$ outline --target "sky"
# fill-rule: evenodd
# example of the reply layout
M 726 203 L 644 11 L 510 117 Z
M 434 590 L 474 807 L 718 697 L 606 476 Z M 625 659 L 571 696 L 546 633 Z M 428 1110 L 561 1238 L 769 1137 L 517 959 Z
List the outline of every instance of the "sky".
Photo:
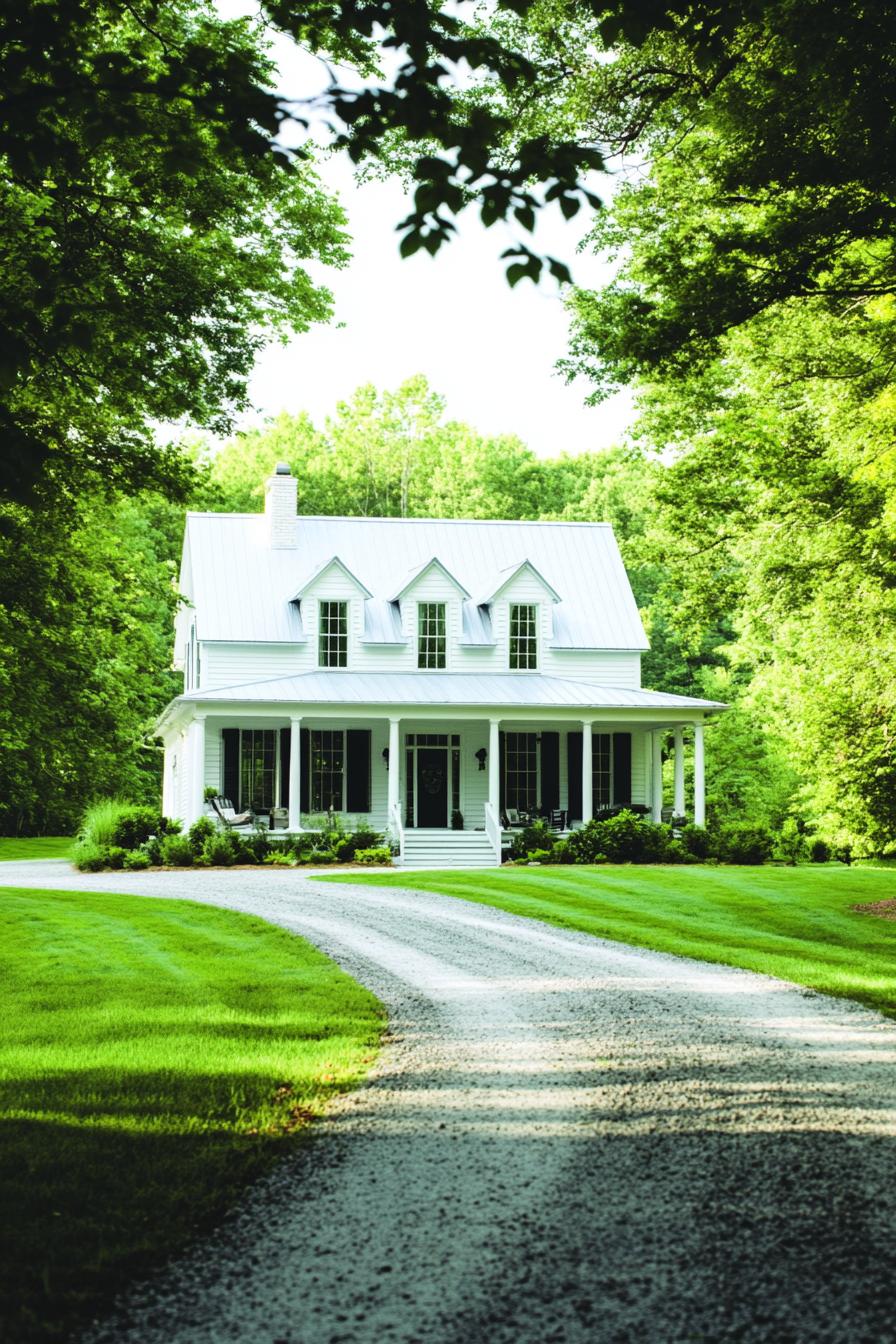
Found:
M 427 253 L 401 260 L 395 226 L 410 210 L 405 190 L 399 180 L 356 182 L 347 156 L 332 156 L 319 166 L 324 185 L 337 193 L 348 215 L 353 261 L 344 271 L 319 268 L 311 272 L 335 294 L 335 321 L 294 338 L 286 348 L 275 344 L 260 355 L 249 389 L 254 411 L 242 417 L 242 426 L 285 411 L 307 410 L 318 424 L 363 383 L 390 390 L 418 372 L 446 399 L 448 418 L 465 421 L 484 434 L 516 434 L 540 456 L 596 450 L 618 442 L 632 418 L 631 399 L 626 392 L 593 409 L 583 405 L 589 387 L 581 381 L 568 386 L 553 366 L 567 351 L 568 319 L 557 283 L 549 277 L 536 286 L 525 279 L 510 290 L 499 255 L 518 235 L 501 223 L 486 231 L 471 209 L 458 217 L 458 236 L 433 259 Z M 587 227 L 583 216 L 567 223 L 553 206 L 540 219 L 532 249 L 563 258 L 580 284 L 596 284 L 607 275 L 600 263 L 586 254 L 576 255 L 576 245 Z M 279 38 L 274 52 L 281 74 L 279 90 L 288 95 L 305 94 L 322 85 L 320 63 Z M 246 10 L 240 0 L 219 0 L 219 7 L 228 17 Z M 604 175 L 592 185 L 606 196 L 608 180 Z

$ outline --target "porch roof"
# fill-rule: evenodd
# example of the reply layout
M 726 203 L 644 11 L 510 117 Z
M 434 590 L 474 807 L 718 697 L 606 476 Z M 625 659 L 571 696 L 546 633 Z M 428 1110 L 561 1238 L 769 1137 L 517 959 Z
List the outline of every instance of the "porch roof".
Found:
M 247 703 L 267 704 L 424 705 L 444 707 L 462 706 L 495 708 L 548 708 L 690 710 L 714 711 L 725 709 L 724 703 L 653 691 L 605 686 L 579 680 L 547 676 L 536 673 L 475 674 L 442 672 L 359 672 L 336 670 L 320 670 L 210 690 L 196 690 L 177 697 L 171 705 Z

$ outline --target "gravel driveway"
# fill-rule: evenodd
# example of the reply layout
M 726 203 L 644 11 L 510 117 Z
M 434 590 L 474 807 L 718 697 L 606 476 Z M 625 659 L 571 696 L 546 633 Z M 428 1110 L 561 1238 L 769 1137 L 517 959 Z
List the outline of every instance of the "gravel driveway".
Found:
M 380 996 L 390 1010 L 391 1036 L 369 1085 L 339 1103 L 298 1152 L 259 1185 L 215 1236 L 134 1292 L 89 1339 L 145 1344 L 334 1343 L 506 1344 L 725 1341 L 775 1342 L 896 1340 L 896 1025 L 869 1011 L 750 974 L 623 947 L 449 898 L 391 889 L 322 885 L 294 872 L 216 872 L 75 876 L 64 863 L 0 864 L 0 883 L 184 896 L 262 915 L 309 938 Z

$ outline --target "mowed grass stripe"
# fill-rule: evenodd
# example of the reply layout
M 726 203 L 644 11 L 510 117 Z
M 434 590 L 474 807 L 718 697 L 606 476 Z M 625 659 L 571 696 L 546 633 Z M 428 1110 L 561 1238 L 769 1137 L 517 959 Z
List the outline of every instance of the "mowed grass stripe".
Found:
M 331 874 L 321 880 L 396 886 L 451 895 L 620 942 L 769 974 L 826 993 L 848 997 L 896 1016 L 896 923 L 853 911 L 853 905 L 896 898 L 896 877 L 893 870 L 828 866 L 790 868 L 604 865 L 596 867 L 538 867 L 480 871 Z
M 132 896 L 0 889 L 0 967 L 3 1025 L 0 1040 L 0 1218 L 4 1243 L 0 1281 L 0 1337 L 25 1341 L 59 1338 L 131 1275 L 175 1251 L 230 1207 L 243 1187 L 295 1143 L 300 1127 L 336 1093 L 358 1085 L 373 1060 L 385 1020 L 378 1001 L 306 942 L 259 919 L 184 901 L 154 901 Z
M 52 858 L 69 858 L 74 842 L 73 838 L 69 836 L 23 837 L 0 837 L 0 862 L 22 860 Z

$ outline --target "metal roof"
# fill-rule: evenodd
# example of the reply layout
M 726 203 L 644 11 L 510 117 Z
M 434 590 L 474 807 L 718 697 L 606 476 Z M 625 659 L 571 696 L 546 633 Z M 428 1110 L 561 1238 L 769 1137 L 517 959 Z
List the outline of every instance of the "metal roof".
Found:
M 649 647 L 612 530 L 605 523 L 529 522 L 315 517 L 297 517 L 295 547 L 271 548 L 265 515 L 190 513 L 187 518 L 182 588 L 195 610 L 198 639 L 211 641 L 300 642 L 304 636 L 297 606 L 291 601 L 299 586 L 336 555 L 376 599 L 385 600 L 395 593 L 396 575 L 427 564 L 433 557 L 471 593 L 480 592 L 491 578 L 526 558 L 562 600 L 552 608 L 555 618 L 560 618 L 564 647 L 642 650 Z
M 206 691 L 193 691 L 176 698 L 173 704 L 229 702 L 252 703 L 401 705 L 517 707 L 577 707 L 593 709 L 719 710 L 726 707 L 721 703 L 659 692 L 604 686 L 587 682 L 532 673 L 364 672 L 320 670 Z

